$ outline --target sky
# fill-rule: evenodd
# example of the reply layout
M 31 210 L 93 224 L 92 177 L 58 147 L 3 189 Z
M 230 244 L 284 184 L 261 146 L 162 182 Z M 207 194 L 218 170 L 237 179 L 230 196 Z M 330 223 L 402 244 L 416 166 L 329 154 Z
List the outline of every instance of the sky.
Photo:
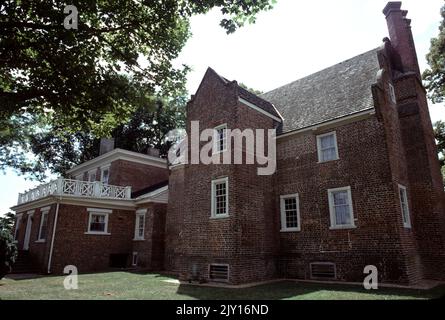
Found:
M 388 35 L 385 17 L 381 12 L 388 0 L 328 0 L 310 1 L 278 0 L 273 10 L 260 13 L 255 24 L 245 26 L 229 36 L 219 25 L 221 15 L 218 10 L 213 10 L 207 14 L 193 17 L 191 22 L 192 36 L 179 56 L 175 61 L 175 65 L 187 64 L 193 69 L 188 76 L 187 88 L 191 95 L 196 91 L 207 68 L 211 67 L 221 75 L 231 80 L 236 80 L 252 88 L 266 92 L 382 45 L 382 39 Z M 437 36 L 440 19 L 440 8 L 444 4 L 444 0 L 404 0 L 402 8 L 409 11 L 408 18 L 412 19 L 412 28 L 420 65 L 422 71 L 428 67 L 425 57 L 429 50 L 431 38 Z M 10 207 L 16 204 L 18 193 L 39 185 L 39 182 L 28 181 L 17 175 L 11 170 L 7 170 L 5 174 L 0 173 L 0 214 L 6 213 Z M 430 104 L 430 114 L 433 121 L 445 120 L 445 106 Z

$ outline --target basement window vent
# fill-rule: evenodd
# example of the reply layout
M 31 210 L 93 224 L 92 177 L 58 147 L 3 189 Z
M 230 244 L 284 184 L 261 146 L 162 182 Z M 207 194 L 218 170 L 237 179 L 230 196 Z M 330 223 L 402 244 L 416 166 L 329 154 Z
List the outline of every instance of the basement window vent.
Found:
M 336 266 L 334 263 L 326 262 L 317 262 L 315 263 L 311 263 L 310 266 L 310 273 L 311 279 L 329 280 L 336 279 Z
M 225 264 L 211 264 L 209 267 L 209 277 L 211 281 L 220 282 L 228 282 L 229 278 L 229 265 Z

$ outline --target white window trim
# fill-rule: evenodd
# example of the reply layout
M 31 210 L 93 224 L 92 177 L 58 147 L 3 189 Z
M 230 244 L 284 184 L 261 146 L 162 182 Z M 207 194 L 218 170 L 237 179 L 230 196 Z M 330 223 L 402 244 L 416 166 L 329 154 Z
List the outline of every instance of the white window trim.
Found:
M 132 266 L 137 266 L 138 262 L 138 252 L 133 252 L 132 255 Z
M 110 173 L 110 169 L 111 165 L 108 165 L 100 167 L 100 181 L 103 182 L 103 180 L 104 174 L 103 174 L 105 170 L 108 170 L 108 179 L 107 184 L 109 183 Z
M 319 135 L 316 136 L 317 142 L 318 164 L 319 163 L 324 163 L 328 162 L 335 161 L 339 160 L 339 156 L 338 145 L 337 140 L 336 131 L 332 131 L 334 132 L 331 132 Z M 321 154 L 322 156 L 321 147 L 321 138 L 328 136 L 329 136 L 332 135 L 334 136 L 335 148 L 336 154 L 336 158 L 331 160 L 322 161 L 322 159 Z
M 45 243 L 47 239 L 46 238 L 44 239 L 41 238 L 42 234 L 42 229 L 43 217 L 46 215 L 47 222 L 46 220 L 47 226 L 47 236 L 48 234 L 48 229 L 49 215 L 50 207 L 40 208 L 40 211 L 41 215 L 40 220 L 39 231 L 37 241 L 34 242 L 39 243 Z
M 214 128 L 213 143 L 213 155 L 214 155 L 226 152 L 228 149 L 228 141 L 227 128 L 227 124 L 225 123 L 226 124 L 222 124 Z M 218 131 L 219 129 L 223 129 L 225 128 L 226 130 L 226 141 L 225 148 L 222 150 L 218 150 Z
M 97 181 L 97 170 L 95 169 L 93 170 L 88 171 L 87 176 L 88 182 L 93 182 Z M 95 180 L 91 181 L 90 178 L 90 177 L 93 173 L 95 176 Z
M 21 213 L 16 215 L 15 229 L 14 232 L 14 242 L 17 243 L 18 241 L 18 232 L 21 226 L 21 222 L 23 215 L 23 213 Z
M 112 234 L 108 232 L 108 228 L 109 216 L 112 212 L 112 210 L 107 209 L 87 208 L 87 212 L 89 213 L 89 217 L 88 221 L 87 232 L 85 232 L 85 234 L 96 235 L 108 235 Z M 105 231 L 103 232 L 94 231 L 90 231 L 91 221 L 93 213 L 95 215 L 101 215 L 105 216 Z
M 136 211 L 135 223 L 134 236 L 133 242 L 134 241 L 145 241 L 145 235 L 146 217 L 147 209 L 140 209 Z M 139 237 L 139 220 L 142 215 L 144 218 L 143 233 L 142 237 Z
M 330 212 L 330 224 L 331 222 L 330 230 L 347 229 L 356 229 L 354 214 L 352 196 L 351 192 L 351 188 L 349 185 L 348 187 L 344 187 L 331 189 L 328 189 L 329 210 Z M 348 197 L 350 209 L 351 219 L 351 224 L 349 225 L 337 225 L 336 222 L 336 218 L 332 194 L 333 192 L 337 192 L 339 191 L 347 191 L 348 193 Z
M 299 194 L 291 194 L 289 195 L 284 195 L 280 196 L 280 204 L 281 228 L 281 232 L 297 232 L 301 231 L 300 209 L 299 206 Z M 297 212 L 297 221 L 298 227 L 296 228 L 288 228 L 287 225 L 285 207 L 285 200 L 287 199 L 291 199 L 293 198 L 297 199 L 296 200 Z
M 228 218 L 229 216 L 229 186 L 228 177 L 212 180 L 211 185 L 211 218 L 214 219 L 221 219 Z M 216 214 L 215 192 L 216 190 L 215 185 L 222 182 L 226 182 L 226 213 L 224 214 Z
M 401 213 L 402 213 L 402 220 L 404 228 L 411 229 L 412 225 L 411 224 L 410 210 L 409 206 L 407 189 L 405 186 L 398 184 L 399 197 Z M 405 223 L 405 219 L 403 211 L 403 206 L 402 199 L 400 195 L 400 190 L 404 190 L 404 195 L 408 213 L 407 220 Z

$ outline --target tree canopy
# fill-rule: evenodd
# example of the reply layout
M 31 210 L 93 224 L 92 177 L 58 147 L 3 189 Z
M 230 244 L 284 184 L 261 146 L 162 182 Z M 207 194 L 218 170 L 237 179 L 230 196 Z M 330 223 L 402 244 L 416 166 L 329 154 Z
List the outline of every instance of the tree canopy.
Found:
M 205 13 L 216 7 L 224 14 L 219 24 L 230 34 L 243 25 L 255 21 L 255 16 L 261 11 L 271 9 L 275 0 L 238 1 L 234 0 L 178 0 L 146 1 L 115 0 L 71 1 L 78 11 L 78 29 L 66 29 L 63 24 L 66 17 L 64 1 L 52 0 L 28 1 L 5 0 L 0 5 L 0 168 L 11 166 L 23 172 L 42 172 L 49 168 L 57 171 L 65 166 L 63 158 L 56 166 L 46 166 L 40 160 L 57 157 L 75 152 L 69 160 L 80 161 L 78 151 L 83 148 L 86 157 L 91 144 L 97 137 L 108 136 L 120 128 L 124 130 L 134 122 L 134 114 L 140 111 L 158 113 L 158 101 L 171 101 L 176 99 L 178 92 L 183 94 L 188 66 L 174 67 L 172 62 L 179 54 L 190 35 L 189 19 L 194 15 Z M 42 147 L 58 142 L 64 142 L 61 146 L 48 150 Z M 84 145 L 80 149 L 69 145 L 69 141 Z M 31 166 L 30 159 L 35 161 Z
M 441 9 L 441 15 L 443 19 L 439 27 L 439 35 L 431 40 L 431 45 L 430 50 L 426 57 L 430 68 L 426 70 L 423 75 L 424 79 L 426 82 L 426 87 L 429 93 L 429 96 L 434 103 L 439 103 L 444 101 L 445 95 L 445 4 Z
M 442 22 L 439 27 L 439 35 L 431 40 L 431 45 L 430 50 L 426 57 L 430 68 L 423 73 L 423 77 L 426 82 L 426 89 L 428 90 L 429 96 L 433 103 L 439 103 L 444 102 L 445 98 L 445 4 L 441 9 Z M 436 139 L 442 167 L 442 172 L 444 176 L 444 182 L 445 180 L 445 122 L 439 121 L 434 124 L 435 136 Z

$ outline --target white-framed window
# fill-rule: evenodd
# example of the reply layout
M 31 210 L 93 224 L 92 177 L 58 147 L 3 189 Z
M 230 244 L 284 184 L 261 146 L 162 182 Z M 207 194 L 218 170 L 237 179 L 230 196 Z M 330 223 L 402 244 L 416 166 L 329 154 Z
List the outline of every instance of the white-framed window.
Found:
M 90 234 L 105 235 L 109 235 L 108 230 L 109 214 L 111 214 L 112 210 L 105 209 L 89 208 L 87 210 L 89 214 L 88 227 L 88 231 L 85 233 Z
M 101 167 L 100 172 L 101 170 L 101 176 L 100 181 L 105 184 L 108 184 L 109 180 L 110 172 L 110 166 L 104 166 L 106 167 Z
M 136 211 L 135 227 L 134 240 L 144 240 L 145 232 L 145 225 L 146 215 L 147 209 L 140 209 Z
M 281 226 L 281 232 L 288 232 L 301 231 L 300 218 L 299 201 L 299 197 L 297 193 L 292 195 L 286 195 L 280 196 Z
M 397 103 L 396 98 L 394 86 L 390 83 L 388 83 L 389 93 L 389 97 L 391 102 L 395 104 Z
M 17 214 L 16 217 L 15 229 L 14 236 L 14 241 L 17 241 L 18 239 L 19 231 L 21 226 L 22 214 Z
M 228 177 L 212 180 L 211 187 L 211 212 L 212 212 L 211 216 L 214 218 L 223 218 L 229 216 L 228 205 L 229 205 L 228 198 L 229 193 L 228 192 L 229 185 L 228 184 Z
M 50 208 L 51 207 L 46 207 L 41 209 L 41 217 L 40 221 L 39 232 L 37 241 L 40 242 L 45 242 L 47 238 L 48 228 L 48 216 Z
M 224 124 L 214 128 L 214 140 L 213 138 L 214 144 L 214 152 L 212 153 L 219 153 L 223 152 L 227 150 L 227 126 L 228 125 Z
M 93 182 L 96 181 L 96 170 L 92 170 L 88 172 L 88 180 L 89 182 Z
M 336 132 L 332 132 L 324 134 L 317 136 L 317 140 L 318 160 L 320 162 L 326 162 L 335 160 L 339 160 Z
M 133 252 L 132 255 L 132 266 L 137 266 L 138 262 L 138 252 Z
M 401 208 L 403 221 L 403 224 L 405 228 L 411 228 L 411 223 L 409 207 L 407 193 L 407 189 L 403 185 L 399 185 L 399 195 Z
M 331 225 L 331 229 L 342 229 L 355 228 L 352 200 L 351 191 L 351 187 L 342 187 L 344 188 L 329 189 L 328 191 L 329 205 Z

